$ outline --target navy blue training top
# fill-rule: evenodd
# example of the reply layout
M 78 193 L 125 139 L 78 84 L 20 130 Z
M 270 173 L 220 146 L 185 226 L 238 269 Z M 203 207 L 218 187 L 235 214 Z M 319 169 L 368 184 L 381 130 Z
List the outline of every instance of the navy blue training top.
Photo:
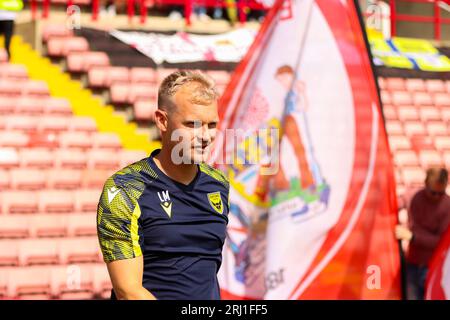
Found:
M 228 220 L 229 204 L 229 184 L 227 178 L 218 170 L 203 163 L 198 165 L 198 171 L 192 182 L 186 185 L 171 179 L 158 168 L 152 158 L 161 151 L 157 149 L 149 156 L 124 168 L 113 175 L 106 181 L 99 203 L 97 213 L 97 228 L 100 245 L 105 262 L 138 257 L 142 255 L 144 260 L 143 286 L 158 299 L 203 299 L 220 299 L 220 294 L 217 273 L 221 264 L 222 254 Z M 114 291 L 111 299 L 115 298 Z

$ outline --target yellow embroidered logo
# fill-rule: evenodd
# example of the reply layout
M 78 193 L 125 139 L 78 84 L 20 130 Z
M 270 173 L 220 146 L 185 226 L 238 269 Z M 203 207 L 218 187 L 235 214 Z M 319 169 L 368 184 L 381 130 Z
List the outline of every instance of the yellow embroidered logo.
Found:
M 209 202 L 213 209 L 220 214 L 224 213 L 223 212 L 223 203 L 222 201 L 220 192 L 212 192 L 214 193 L 209 193 L 207 194 Z

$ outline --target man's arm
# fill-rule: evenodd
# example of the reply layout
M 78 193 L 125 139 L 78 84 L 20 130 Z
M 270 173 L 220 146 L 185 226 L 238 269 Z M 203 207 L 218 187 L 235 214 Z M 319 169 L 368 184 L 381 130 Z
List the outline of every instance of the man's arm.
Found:
M 135 258 L 130 259 L 118 260 L 107 263 L 108 270 L 117 299 L 122 300 L 156 300 L 155 296 L 142 286 L 143 268 L 143 255 Z

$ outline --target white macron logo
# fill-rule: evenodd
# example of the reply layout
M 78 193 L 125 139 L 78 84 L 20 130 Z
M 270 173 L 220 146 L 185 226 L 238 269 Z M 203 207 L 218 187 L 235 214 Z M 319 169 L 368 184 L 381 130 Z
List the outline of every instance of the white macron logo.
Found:
M 114 198 L 118 193 L 121 190 L 119 189 L 114 186 L 109 189 L 108 190 L 108 203 L 111 203 Z

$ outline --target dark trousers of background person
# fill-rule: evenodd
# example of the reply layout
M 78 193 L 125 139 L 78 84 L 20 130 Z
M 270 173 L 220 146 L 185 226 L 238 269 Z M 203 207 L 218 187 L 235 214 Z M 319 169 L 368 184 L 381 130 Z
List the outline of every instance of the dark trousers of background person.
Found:
M 406 264 L 407 273 L 406 278 L 407 282 L 407 300 L 423 300 L 425 296 L 425 283 L 428 270 L 427 266 L 420 266 L 408 263 Z
M 9 60 L 11 56 L 10 51 L 10 44 L 14 29 L 14 21 L 12 20 L 0 20 L 0 35 L 4 35 L 4 46 L 8 55 Z

